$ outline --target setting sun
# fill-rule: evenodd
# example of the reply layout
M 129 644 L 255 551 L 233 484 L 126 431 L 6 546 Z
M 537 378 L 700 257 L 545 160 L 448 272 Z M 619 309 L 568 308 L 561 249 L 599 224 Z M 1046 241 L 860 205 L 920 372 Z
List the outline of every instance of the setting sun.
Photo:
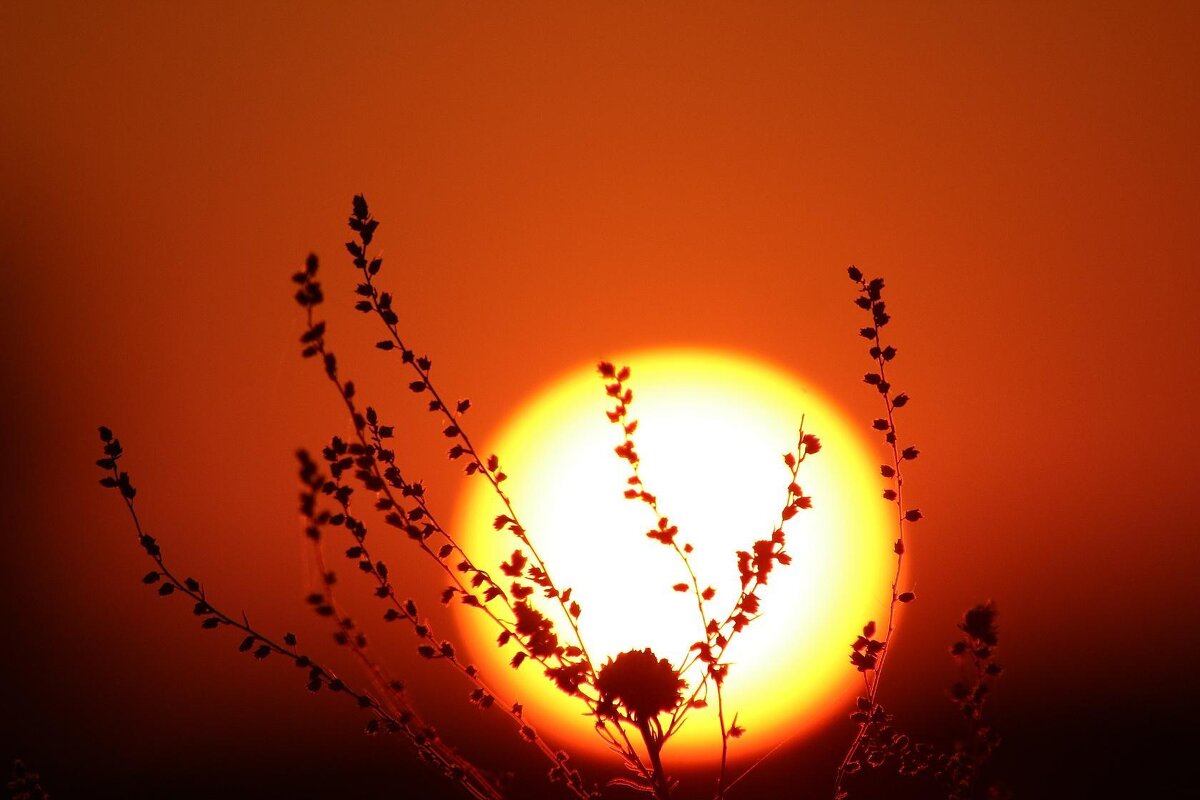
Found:
M 768 536 L 779 521 L 790 477 L 781 456 L 795 445 L 799 423 L 822 439 L 823 449 L 803 463 L 797 480 L 814 504 L 784 524 L 791 564 L 776 570 L 761 593 L 762 615 L 733 641 L 726 655 L 732 664 L 724 693 L 728 719 L 734 711 L 747 732 L 733 749 L 733 758 L 760 752 L 825 720 L 861 682 L 847 663 L 851 633 L 885 609 L 890 550 L 887 511 L 870 476 L 877 468 L 866 441 L 827 398 L 777 367 L 731 352 L 672 349 L 625 354 L 615 362 L 632 367 L 630 416 L 640 422 L 636 436 L 643 480 L 679 532 L 679 542 L 693 544 L 692 564 L 701 585 L 717 590 L 710 607 L 723 616 L 739 594 L 737 552 Z M 694 596 L 671 588 L 689 578 L 675 551 L 644 535 L 657 521 L 648 506 L 623 498 L 629 466 L 614 453 L 622 432 L 605 418 L 610 402 L 593 365 L 580 365 L 531 396 L 501 428 L 493 447 L 510 479 L 505 485 L 533 541 L 560 587 L 571 587 L 582 609 L 578 625 L 596 664 L 625 650 L 648 647 L 678 668 L 692 644 L 703 637 Z M 495 627 L 485 615 L 463 607 L 458 616 L 473 654 L 507 696 L 518 699 L 548 735 L 577 747 L 602 747 L 582 706 L 556 689 L 533 663 L 514 670 L 508 665 L 513 652 L 495 645 Z M 466 534 L 465 546 L 492 568 L 509 558 L 517 542 L 491 523 L 503 509 L 485 481 L 474 482 L 458 507 L 457 528 Z M 668 755 L 678 763 L 712 760 L 720 736 L 713 707 L 692 712 Z M 562 623 L 557 604 L 537 597 L 541 611 Z M 695 668 L 683 675 L 693 687 L 700 676 Z

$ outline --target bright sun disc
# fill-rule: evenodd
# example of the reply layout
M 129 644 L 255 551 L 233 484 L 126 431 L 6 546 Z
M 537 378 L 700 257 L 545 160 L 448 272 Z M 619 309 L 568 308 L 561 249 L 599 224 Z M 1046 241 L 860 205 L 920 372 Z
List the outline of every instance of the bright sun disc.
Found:
M 890 548 L 887 509 L 871 476 L 878 470 L 869 445 L 828 399 L 774 366 L 729 352 L 672 349 L 631 353 L 613 361 L 632 367 L 630 418 L 639 420 L 636 439 L 644 484 L 679 531 L 678 541 L 693 544 L 692 565 L 702 585 L 717 589 L 708 611 L 722 620 L 739 594 L 736 552 L 770 536 L 779 521 L 790 477 L 781 456 L 795 446 L 800 421 L 824 446 L 803 464 L 797 481 L 814 503 L 784 525 L 791 565 L 776 567 L 760 595 L 763 614 L 734 639 L 725 657 L 732 664 L 724 691 L 728 722 L 734 712 L 747 733 L 730 748 L 733 759 L 753 755 L 825 721 L 862 683 L 848 661 L 849 645 L 862 625 L 885 610 Z M 703 633 L 694 595 L 671 589 L 688 577 L 675 551 L 644 535 L 657 522 L 648 506 L 623 498 L 629 465 L 613 453 L 622 433 L 604 414 L 612 406 L 593 364 L 566 373 L 533 396 L 510 418 L 491 444 L 510 478 L 504 485 L 525 528 L 559 588 L 570 587 L 583 610 L 578 623 L 595 665 L 623 651 L 648 647 L 677 666 Z M 508 665 L 516 646 L 496 647 L 496 627 L 480 610 L 455 605 L 468 649 L 498 693 L 523 704 L 529 722 L 549 738 L 580 751 L 603 752 L 583 703 L 558 691 L 532 660 L 515 670 Z M 457 510 L 456 526 L 477 563 L 497 577 L 519 542 L 507 531 L 495 532 L 491 522 L 504 510 L 486 481 L 472 481 Z M 663 752 L 672 763 L 702 763 L 719 757 L 719 730 L 714 703 L 695 711 Z M 535 594 L 538 608 L 554 620 L 561 642 L 571 644 L 571 633 L 557 604 Z

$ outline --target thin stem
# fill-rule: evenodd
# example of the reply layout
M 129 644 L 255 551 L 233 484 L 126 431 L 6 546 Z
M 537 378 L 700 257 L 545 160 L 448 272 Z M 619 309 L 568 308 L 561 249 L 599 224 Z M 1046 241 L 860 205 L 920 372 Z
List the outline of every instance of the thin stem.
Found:
M 883 646 L 874 665 L 873 676 L 866 684 L 866 695 L 869 705 L 867 719 L 861 722 L 850 747 L 839 765 L 835 781 L 834 793 L 836 798 L 845 797 L 844 782 L 848 767 L 857 755 L 869 728 L 874 722 L 883 669 L 891 650 L 892 639 L 895 632 L 899 602 L 899 584 L 904 564 L 906 517 L 903 500 L 903 474 L 901 464 L 906 458 L 899 445 L 895 417 L 896 407 L 887 378 L 887 364 L 893 356 L 885 355 L 890 349 L 883 344 L 881 329 L 889 319 L 883 311 L 882 280 L 868 281 L 853 269 L 850 276 L 859 284 L 860 297 L 872 314 L 872 323 L 869 329 L 863 329 L 863 333 L 872 343 L 872 353 L 878 371 L 876 383 L 884 405 L 886 429 L 885 440 L 891 451 L 892 489 L 897 518 L 896 523 L 897 536 L 894 548 L 896 560 L 891 582 L 886 631 L 882 640 Z
M 656 718 L 642 718 L 634 720 L 645 744 L 653 772 L 653 782 L 652 787 L 656 797 L 660 800 L 670 800 L 670 785 L 666 778 L 660 755 L 663 744 L 663 734 Z
M 421 366 L 411 355 L 413 351 L 406 346 L 395 324 L 388 322 L 380 303 L 380 296 L 369 271 L 364 269 L 364 284 L 370 289 L 370 301 L 377 317 L 381 319 L 392 341 L 433 398 L 432 404 L 446 419 L 451 429 L 458 431 L 455 435 L 462 443 L 463 453 L 469 456 L 476 471 L 484 476 L 503 505 L 515 528 L 513 532 L 530 553 L 534 562 L 544 576 L 548 587 L 554 591 L 554 595 L 582 653 L 583 660 L 588 664 L 589 674 L 594 682 L 595 673 L 592 661 L 574 615 L 568 607 L 562 591 L 558 589 L 545 562 L 520 522 L 510 498 L 500 485 L 504 473 L 492 468 L 482 459 L 461 422 L 461 417 L 451 410 L 431 380 L 429 369 Z M 446 536 L 457 552 L 466 558 L 466 554 L 458 543 Z
M 372 713 L 377 724 L 382 723 L 391 731 L 404 732 L 411 742 L 438 768 L 471 796 L 480 800 L 503 800 L 503 795 L 480 775 L 467 769 L 459 757 L 439 742 L 427 736 L 412 723 L 415 717 L 402 714 L 394 715 L 374 697 L 349 687 L 330 670 L 289 646 L 285 646 L 264 635 L 252 627 L 244 613 L 240 620 L 227 614 L 211 604 L 200 584 L 191 579 L 181 580 L 168 568 L 157 541 L 145 533 L 133 501 L 135 492 L 126 473 L 120 472 L 116 463 L 121 454 L 118 441 L 112 440 L 115 452 L 106 451 L 109 455 L 111 477 L 104 482 L 106 486 L 119 489 L 139 542 L 156 566 L 155 581 L 163 578 L 172 589 L 171 593 L 180 593 L 195 601 L 198 614 L 246 634 L 247 638 L 242 650 L 259 645 L 254 655 L 261 660 L 271 654 L 277 654 L 309 670 L 310 688 L 326 685 L 332 690 L 353 698 L 359 707 Z
M 418 639 L 427 643 L 426 657 L 444 660 L 457 672 L 473 684 L 478 691 L 471 698 L 484 709 L 495 705 L 496 693 L 485 681 L 478 669 L 461 661 L 452 647 L 446 648 L 446 642 L 439 639 L 428 621 L 418 619 L 416 604 L 410 601 L 401 602 L 388 573 L 381 573 L 366 543 L 366 528 L 355 534 L 354 557 L 362 564 L 370 565 L 369 574 L 375 579 L 377 586 L 375 594 L 386 600 L 391 607 L 385 619 L 402 619 L 408 622 Z M 314 514 L 317 487 L 326 485 L 327 479 L 305 455 L 302 459 L 301 479 L 305 484 L 313 503 L 308 509 L 310 529 L 319 531 L 313 540 L 322 575 L 326 574 L 320 536 L 321 518 Z M 573 794 L 585 800 L 589 795 L 578 772 L 569 766 L 569 759 L 560 757 L 540 736 L 532 739 L 535 746 L 556 768 L 562 770 L 564 781 Z M 503 713 L 513 721 L 520 733 L 528 739 L 527 731 L 533 730 L 516 703 L 502 701 L 498 704 Z M 343 486 L 338 476 L 328 482 L 334 487 L 333 494 L 337 499 L 344 518 L 348 521 L 354 519 L 351 515 L 349 494 L 339 494 L 337 490 Z M 369 661 L 356 647 L 352 637 L 351 645 L 359 656 Z M 326 593 L 332 595 L 327 581 Z
M 502 503 L 510 521 L 509 529 L 528 550 L 543 580 L 539 581 L 555 599 L 572 632 L 580 653 L 579 662 L 586 666 L 589 684 L 595 685 L 596 669 L 577 623 L 578 609 L 576 603 L 569 607 L 566 593 L 557 586 L 544 560 L 520 523 L 510 498 L 500 485 L 505 477 L 494 455 L 484 462 L 461 423 L 461 416 L 451 409 L 430 379 L 431 364 L 424 358 L 417 359 L 400 335 L 389 295 L 380 292 L 373 280 L 382 263 L 380 258 L 368 259 L 367 250 L 378 222 L 371 218 L 364 199 L 358 197 L 351 227 L 358 232 L 358 241 L 346 245 L 363 277 L 358 292 L 367 299 L 359 303 L 360 310 L 373 312 L 384 325 L 388 334 L 387 347 L 380 343 L 382 349 L 399 349 L 402 359 L 418 375 L 421 392 L 428 392 L 432 398 L 430 409 L 441 413 L 449 424 L 445 433 L 461 442 L 459 454 L 469 456 L 468 473 L 479 472 L 483 474 Z M 436 528 L 474 573 L 487 575 L 475 567 L 461 546 L 440 525 Z M 608 725 L 596 712 L 596 703 L 585 697 L 589 710 L 601 725 Z M 632 745 L 628 745 L 627 757 L 640 765 L 640 759 Z M 479 605 L 499 624 L 504 625 L 486 606 L 486 602 Z M 470 594 L 456 576 L 452 576 L 457 587 L 466 594 Z M 625 742 L 630 741 L 617 720 L 615 724 Z M 443 570 L 450 574 L 449 568 L 438 558 Z M 356 425 L 356 434 L 361 437 L 361 428 Z M 502 597 L 511 612 L 507 596 Z M 419 506 L 424 503 L 417 494 Z M 558 655 L 559 660 L 565 662 L 564 656 Z

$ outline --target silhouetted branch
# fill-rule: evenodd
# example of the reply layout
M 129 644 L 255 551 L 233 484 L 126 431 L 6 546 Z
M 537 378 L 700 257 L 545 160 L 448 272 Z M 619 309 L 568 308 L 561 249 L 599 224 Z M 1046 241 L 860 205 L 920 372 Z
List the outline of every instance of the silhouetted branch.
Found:
M 531 736 L 532 729 L 519 702 L 496 702 L 497 694 L 485 681 L 477 667 L 463 662 L 451 642 L 436 635 L 430 622 L 418 616 L 418 606 L 413 599 L 399 600 L 390 573 L 373 558 L 366 542 L 367 530 L 365 523 L 351 513 L 352 487 L 344 485 L 339 477 L 349 466 L 349 447 L 336 436 L 322 453 L 331 470 L 332 478 L 324 474 L 306 451 L 299 451 L 302 513 L 307 521 L 306 534 L 313 541 L 325 588 L 323 594 L 310 596 L 310 602 L 316 602 L 318 612 L 338 616 L 340 624 L 337 640 L 339 644 L 350 646 L 371 670 L 390 686 L 379 666 L 374 664 L 365 653 L 366 639 L 360 634 L 349 636 L 352 625 L 339 614 L 332 597 L 333 574 L 324 565 L 322 529 L 327 526 L 344 527 L 351 533 L 355 542 L 344 554 L 376 582 L 375 596 L 390 604 L 384 618 L 386 622 L 405 621 L 418 640 L 417 653 L 425 659 L 444 661 L 474 686 L 468 696 L 469 701 L 483 711 L 497 707 L 512 720 L 519 735 L 532 743 L 551 763 L 550 779 L 564 784 L 579 798 L 589 798 L 593 794 L 585 788 L 581 774 L 571 766 L 570 759 L 565 750 L 553 751 L 541 737 Z M 317 499 L 322 495 L 334 499 L 338 506 L 338 514 L 317 508 Z
M 495 454 L 482 458 L 462 425 L 462 417 L 470 407 L 470 400 L 459 400 L 452 410 L 431 380 L 432 361 L 426 356 L 417 357 L 400 336 L 392 294 L 379 289 L 374 281 L 382 269 L 382 257 L 370 257 L 368 251 L 379 223 L 370 214 L 366 201 L 361 195 L 355 197 L 348 225 L 359 237 L 345 245 L 362 277 L 355 293 L 361 298 L 355 305 L 360 312 L 377 315 L 390 337 L 376 344 L 383 351 L 396 351 L 418 378 L 409 384 L 410 391 L 430 394 L 429 411 L 443 415 L 447 423 L 442 435 L 457 441 L 448 452 L 451 460 L 466 458 L 465 474 L 484 476 L 508 513 L 497 517 L 495 528 L 509 530 L 525 550 L 514 552 L 511 563 L 501 566 L 506 575 L 515 579 L 511 588 L 514 603 L 485 571 L 480 570 L 455 539 L 437 521 L 425 502 L 423 486 L 406 484 L 393 461 L 386 470 L 384 490 L 389 483 L 416 498 L 423 526 L 418 533 L 405 523 L 410 535 L 422 540 L 436 533 L 448 543 L 437 555 L 445 570 L 444 559 L 456 553 L 462 560 L 455 566 L 459 571 L 473 573 L 473 588 L 486 587 L 482 603 L 455 577 L 454 593 L 460 593 L 464 603 L 483 608 L 504 631 L 501 644 L 513 639 L 523 645 L 526 655 L 538 661 L 561 690 L 581 698 L 597 721 L 597 730 L 607 743 L 618 750 L 636 773 L 647 772 L 620 721 L 608 720 L 597 714 L 597 698 L 586 690 L 595 684 L 596 671 L 576 622 L 582 611 L 571 589 L 557 586 L 501 485 L 506 479 Z M 530 581 L 548 597 L 556 600 L 573 633 L 576 645 L 564 646 L 559 643 L 551 621 L 523 599 L 534 590 L 521 579 Z M 491 600 L 500 600 L 515 617 L 515 623 L 504 624 L 486 606 Z M 327 359 L 322 326 L 312 337 L 313 353 Z M 336 359 L 332 379 L 354 414 L 352 401 L 345 396 L 344 385 L 336 378 Z M 318 291 L 315 302 L 306 303 L 302 294 L 297 297 L 307 309 L 312 330 L 311 308 L 322 300 Z M 298 272 L 296 279 L 300 282 L 313 279 Z M 522 663 L 524 656 L 514 659 L 514 668 Z M 615 724 L 615 733 L 606 730 L 609 723 Z M 356 430 L 363 430 L 356 419 Z
M 144 531 L 134 504 L 136 492 L 128 473 L 120 469 L 118 462 L 123 456 L 122 446 L 109 428 L 100 427 L 100 437 L 104 445 L 104 456 L 96 464 L 111 473 L 100 481 L 104 487 L 118 491 L 132 520 L 139 544 L 157 567 L 142 579 L 145 584 L 158 586 L 158 595 L 165 597 L 178 593 L 194 601 L 193 613 L 201 619 L 201 626 L 207 630 L 227 626 L 245 634 L 238 650 L 251 653 L 256 660 L 264 660 L 272 655 L 282 656 L 299 668 L 307 670 L 309 692 L 316 692 L 324 687 L 353 699 L 359 707 L 373 715 L 367 726 L 367 733 L 404 733 L 420 755 L 473 797 L 483 800 L 501 800 L 502 796 L 493 785 L 477 780 L 478 774 L 465 768 L 461 758 L 437 739 L 419 727 L 414 715 L 402 713 L 394 716 L 374 697 L 347 685 L 330 670 L 296 649 L 296 637 L 291 632 L 284 635 L 282 644 L 252 627 L 244 612 L 238 620 L 209 603 L 203 584 L 193 578 L 179 579 L 167 566 L 158 541 Z

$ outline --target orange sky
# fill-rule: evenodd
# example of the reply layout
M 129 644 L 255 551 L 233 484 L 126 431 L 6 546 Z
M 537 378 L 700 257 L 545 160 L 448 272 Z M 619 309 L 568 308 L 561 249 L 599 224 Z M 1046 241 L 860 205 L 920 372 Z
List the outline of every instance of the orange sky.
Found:
M 300 322 L 286 279 L 311 249 L 324 257 L 333 341 L 363 391 L 401 425 L 401 445 L 447 508 L 460 490 L 436 430 L 370 348 L 375 332 L 347 308 L 353 280 L 341 246 L 351 194 L 364 191 L 375 212 L 405 330 L 434 358 L 441 385 L 476 402 L 474 426 L 485 437 L 533 390 L 568 367 L 616 352 L 667 344 L 741 349 L 795 369 L 866 424 L 876 414 L 844 266 L 854 262 L 889 279 L 900 385 L 915 397 L 903 433 L 923 449 L 909 488 L 926 515 L 911 548 L 920 601 L 906 618 L 889 679 L 895 708 L 932 732 L 950 725 L 945 647 L 961 609 L 990 596 L 1000 605 L 1006 676 L 997 705 L 1017 783 L 1047 780 L 1037 751 L 1075 731 L 1101 731 L 1116 752 L 1123 723 L 1163 704 L 1196 645 L 1173 644 L 1197 607 L 1193 477 L 1200 235 L 1198 14 L 1187 4 L 859 4 L 841 11 L 795 4 L 423 5 L 207 4 L 41 3 L 0 7 L 2 339 L 6 344 L 3 599 L 9 645 L 0 717 L 12 721 L 1 757 L 21 751 L 64 786 L 197 784 L 197 752 L 240 770 L 287 771 L 317 742 L 371 773 L 388 770 L 398 749 L 352 737 L 359 719 L 330 702 L 308 701 L 270 665 L 253 665 L 200 634 L 182 609 L 152 602 L 137 580 L 145 569 L 117 503 L 94 484 L 94 425 L 112 424 L 128 447 L 148 523 L 179 560 L 263 624 L 325 643 L 328 634 L 301 606 L 307 571 L 295 516 L 293 452 L 346 427 L 320 377 L 295 354 Z M 402 640 L 386 650 L 417 683 L 432 682 Z M 474 719 L 448 698 L 434 704 L 451 731 Z M 1153 712 L 1163 736 L 1183 710 Z M 842 728 L 808 752 L 834 754 Z

